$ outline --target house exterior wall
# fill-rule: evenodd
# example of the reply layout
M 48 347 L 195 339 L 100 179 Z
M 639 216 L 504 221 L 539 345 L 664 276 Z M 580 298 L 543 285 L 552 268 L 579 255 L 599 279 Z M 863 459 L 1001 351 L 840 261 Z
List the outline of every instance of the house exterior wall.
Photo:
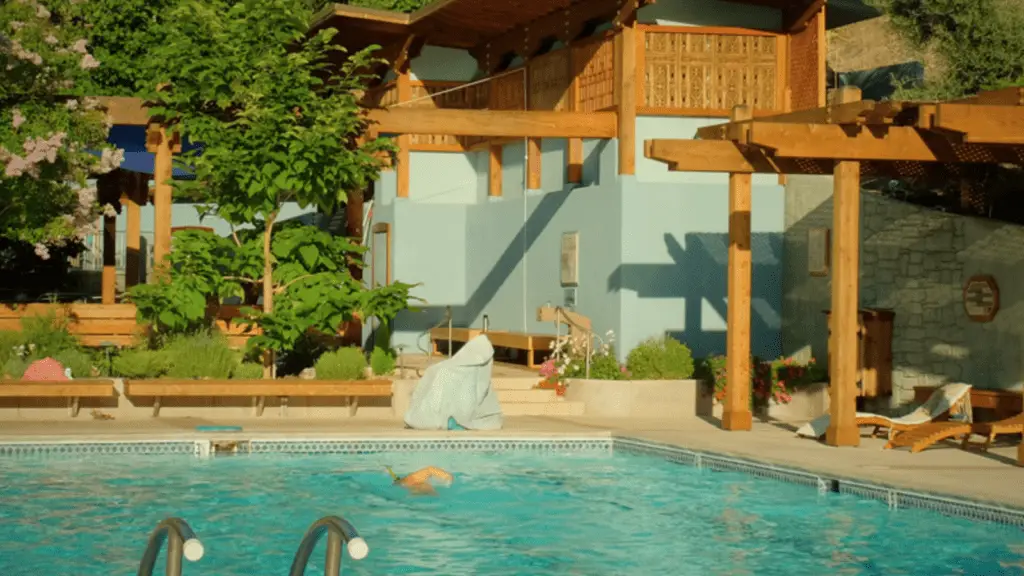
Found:
M 913 400 L 913 386 L 933 386 L 950 381 L 966 382 L 981 388 L 1024 389 L 1024 255 L 1019 248 L 1024 242 L 1024 227 L 995 221 L 950 214 L 864 192 L 861 196 L 861 307 L 893 309 L 895 313 L 893 343 L 893 404 Z M 813 355 L 824 360 L 827 353 L 827 325 L 823 311 L 830 307 L 829 277 L 810 277 L 807 272 L 807 229 L 818 227 L 832 228 L 832 177 L 791 177 L 786 202 L 783 320 L 784 351 L 789 354 Z M 971 322 L 963 308 L 963 286 L 970 277 L 983 274 L 995 277 L 1000 292 L 1000 310 L 991 323 Z

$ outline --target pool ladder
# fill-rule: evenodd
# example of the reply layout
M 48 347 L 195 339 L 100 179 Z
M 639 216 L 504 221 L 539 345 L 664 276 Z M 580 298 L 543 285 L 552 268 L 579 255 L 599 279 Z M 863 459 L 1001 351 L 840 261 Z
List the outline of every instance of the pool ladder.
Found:
M 369 547 L 352 524 L 339 516 L 326 516 L 313 523 L 302 539 L 289 572 L 289 576 L 303 576 L 311 555 L 321 538 L 327 534 L 327 543 L 324 572 L 324 576 L 340 576 L 343 544 L 347 544 L 349 555 L 353 560 L 361 560 L 368 555 Z M 152 576 L 158 555 L 166 541 L 167 548 L 165 576 L 181 576 L 183 558 L 193 562 L 200 560 L 206 551 L 187 522 L 179 518 L 168 518 L 159 523 L 151 534 L 138 571 L 138 576 Z

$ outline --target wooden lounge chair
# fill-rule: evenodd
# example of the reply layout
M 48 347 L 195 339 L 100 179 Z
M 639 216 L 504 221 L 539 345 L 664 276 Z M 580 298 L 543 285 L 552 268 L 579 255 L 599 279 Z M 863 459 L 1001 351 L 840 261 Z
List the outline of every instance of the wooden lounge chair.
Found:
M 450 338 L 452 343 L 465 343 L 482 334 L 487 336 L 493 347 L 519 350 L 525 352 L 526 366 L 532 368 L 536 366 L 538 353 L 542 356 L 551 352 L 556 336 L 545 334 L 532 334 L 504 331 L 484 331 L 472 328 L 447 328 L 433 328 L 430 332 L 433 355 L 439 355 L 438 342 L 445 342 Z
M 937 388 L 926 402 L 907 415 L 894 418 L 877 414 L 856 412 L 856 422 L 859 427 L 874 426 L 872 434 L 876 435 L 887 429 L 890 439 L 898 432 L 903 432 L 930 423 L 947 419 L 951 413 L 962 413 L 971 414 L 970 399 L 971 385 L 960 383 L 951 383 Z M 830 421 L 830 415 L 826 414 L 797 429 L 797 435 L 812 438 L 819 438 L 825 435 Z
M 929 423 L 912 429 L 894 434 L 887 444 L 885 448 L 909 447 L 912 453 L 917 453 L 943 440 L 962 438 L 962 448 L 966 449 L 976 447 L 985 452 L 998 435 L 1019 434 L 1024 433 L 1024 413 L 995 422 L 984 423 L 954 422 L 950 421 Z M 985 437 L 985 442 L 978 444 L 972 444 L 970 440 L 972 435 L 979 435 Z

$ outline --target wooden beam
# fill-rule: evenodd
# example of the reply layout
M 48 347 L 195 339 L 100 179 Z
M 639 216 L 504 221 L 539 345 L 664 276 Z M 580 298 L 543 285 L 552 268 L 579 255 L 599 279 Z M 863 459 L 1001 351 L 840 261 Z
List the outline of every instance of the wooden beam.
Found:
M 103 233 L 102 256 L 103 264 L 101 286 L 101 299 L 103 305 L 115 304 L 117 278 L 116 261 L 116 217 L 103 216 Z
M 827 51 L 826 6 L 823 4 L 820 10 L 815 13 L 813 24 L 817 29 L 816 39 L 817 57 L 817 78 L 818 80 L 817 103 L 819 107 L 827 106 L 827 72 L 828 68 L 827 63 Z
M 153 199 L 154 207 L 154 269 L 163 266 L 165 257 L 169 254 L 171 245 L 173 153 L 181 150 L 176 133 L 169 133 L 166 128 L 152 124 L 147 132 L 147 150 L 154 153 L 154 195 Z
M 503 154 L 503 146 L 499 145 L 492 145 L 489 149 L 489 185 L 488 192 L 490 197 L 498 197 L 502 196 L 502 190 L 503 180 L 502 176 Z
M 410 160 L 411 139 L 409 133 L 400 133 L 397 139 L 398 150 L 396 160 L 397 198 L 409 198 L 411 177 Z M 412 90 L 410 82 L 410 72 L 407 65 L 404 69 L 398 71 L 397 84 L 397 97 L 399 103 L 412 101 Z M 406 108 L 396 108 L 404 112 L 417 111 Z
M 567 182 L 577 184 L 582 183 L 583 165 L 583 144 L 582 139 L 576 138 L 570 138 L 567 143 Z
M 655 139 L 645 141 L 645 157 L 667 163 L 671 171 L 697 171 L 739 173 L 784 173 L 763 150 L 740 145 L 731 141 L 671 139 Z
M 375 109 L 367 111 L 369 120 L 376 123 L 375 130 L 383 134 L 423 134 L 523 138 L 598 138 L 607 139 L 616 137 L 616 112 L 566 112 L 542 111 L 433 109 L 399 107 L 385 109 Z
M 751 238 L 752 178 L 751 173 L 730 173 L 729 178 L 729 237 L 727 279 L 727 375 L 726 398 L 721 428 L 732 431 L 747 431 L 752 429 L 752 413 L 750 407 L 751 381 L 751 368 L 750 364 L 752 276 Z M 747 120 L 753 115 L 749 106 L 737 106 L 732 113 L 732 120 Z
M 641 0 L 625 0 L 612 21 L 613 27 L 619 27 L 630 26 L 636 22 L 637 13 L 642 6 L 650 3 L 654 3 L 654 0 L 649 1 Z
M 830 348 L 836 356 L 830 360 L 830 421 L 826 434 L 826 443 L 832 446 L 857 446 L 860 442 L 859 429 L 856 422 L 856 406 L 859 352 L 859 269 L 860 202 L 860 165 L 852 161 L 839 161 L 835 165 L 833 207 L 833 274 L 832 283 Z M 860 90 L 852 87 L 840 88 L 836 96 L 841 102 L 860 100 Z
M 940 162 L 947 163 L 995 163 L 1010 160 L 1011 156 L 993 148 L 969 144 L 957 144 L 941 135 L 920 130 L 914 127 L 884 126 L 845 127 L 840 125 L 776 123 L 754 121 L 740 127 L 747 127 L 746 134 L 736 134 L 744 143 L 769 149 L 776 157 L 813 158 L 836 160 Z
M 542 186 L 542 168 L 541 139 L 537 138 L 529 138 L 526 143 L 527 148 L 526 153 L 527 185 L 527 190 L 540 190 Z
M 389 62 L 389 68 L 397 74 L 401 71 L 407 69 L 412 59 L 417 57 L 421 52 L 425 42 L 423 37 L 411 34 L 400 42 L 396 44 L 387 51 L 383 57 Z
M 974 96 L 955 101 L 955 103 L 989 105 L 1018 106 L 1024 106 L 1024 87 L 1011 87 L 1002 89 L 981 92 Z
M 141 243 L 141 212 L 140 207 L 135 198 L 129 196 L 125 198 L 124 206 L 126 215 L 125 278 L 125 289 L 130 288 L 140 283 L 142 258 Z
M 889 102 L 881 103 L 869 100 L 842 104 L 837 103 L 819 108 L 814 108 L 774 115 L 757 117 L 756 122 L 820 124 L 855 124 L 862 123 L 865 118 L 870 116 L 880 106 L 888 106 L 895 103 Z M 705 140 L 714 140 L 729 139 L 729 134 L 735 132 L 733 126 L 749 124 L 755 120 L 735 123 L 731 122 L 702 127 L 697 129 L 696 136 Z
M 636 84 L 637 74 L 637 32 L 635 24 L 623 27 L 615 41 L 616 55 L 616 97 L 618 116 L 618 174 L 623 175 L 635 175 L 636 141 L 637 90 Z
M 148 126 L 151 121 L 149 115 L 148 108 L 143 105 L 143 101 L 139 98 L 125 97 L 98 97 L 100 107 L 105 109 L 113 124 L 118 125 L 125 125 Z
M 798 33 L 806 29 L 817 13 L 825 7 L 825 0 L 813 0 L 802 8 L 799 5 L 790 7 L 783 11 L 784 17 L 783 27 L 789 34 Z
M 1009 144 L 1024 145 L 1024 106 L 975 105 L 967 104 L 951 104 L 939 103 L 933 119 L 933 127 L 940 129 L 961 133 L 965 142 L 981 144 Z

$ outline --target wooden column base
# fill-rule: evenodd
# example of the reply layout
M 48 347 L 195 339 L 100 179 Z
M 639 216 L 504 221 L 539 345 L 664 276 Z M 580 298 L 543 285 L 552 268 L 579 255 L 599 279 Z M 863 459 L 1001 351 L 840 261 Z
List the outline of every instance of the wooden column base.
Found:
M 748 411 L 744 411 L 724 412 L 722 418 L 722 429 L 730 431 L 750 431 L 752 428 L 752 412 Z
M 856 425 L 839 427 L 838 426 L 830 425 L 826 433 L 826 444 L 830 446 L 839 447 L 856 447 L 860 445 L 860 433 L 859 429 Z

